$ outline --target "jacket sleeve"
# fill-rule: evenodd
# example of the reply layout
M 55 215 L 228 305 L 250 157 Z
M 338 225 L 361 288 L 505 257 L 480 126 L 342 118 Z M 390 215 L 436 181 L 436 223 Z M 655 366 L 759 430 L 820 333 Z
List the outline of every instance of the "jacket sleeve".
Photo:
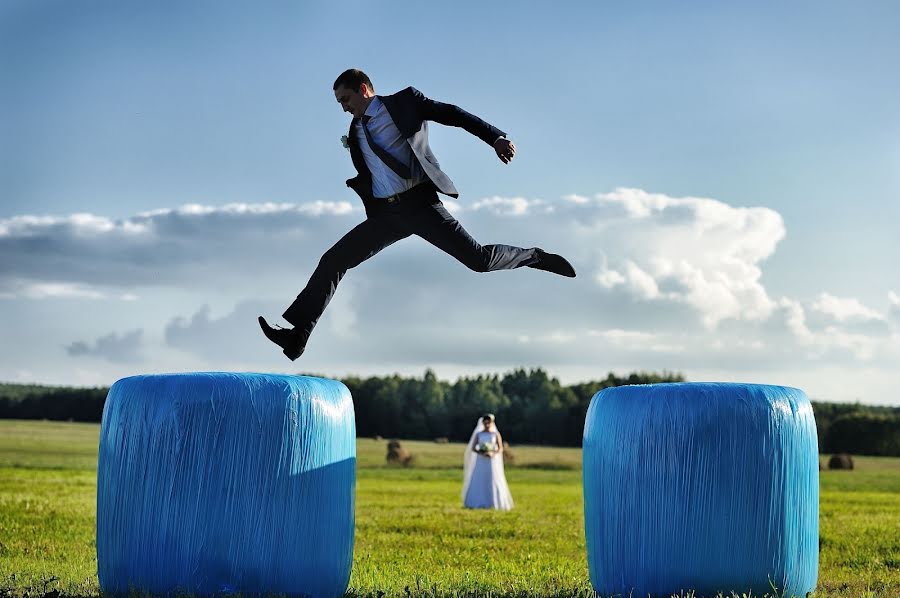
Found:
M 423 120 L 430 120 L 445 125 L 459 127 L 478 137 L 489 145 L 493 145 L 497 138 L 507 136 L 504 132 L 470 113 L 454 105 L 440 102 L 427 98 L 417 89 L 410 87 L 408 89 L 416 100 Z

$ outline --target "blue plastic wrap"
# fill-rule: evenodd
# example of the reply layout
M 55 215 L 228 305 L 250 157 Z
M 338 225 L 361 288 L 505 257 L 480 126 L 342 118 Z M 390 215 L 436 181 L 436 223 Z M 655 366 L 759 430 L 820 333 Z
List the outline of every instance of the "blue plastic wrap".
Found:
M 736 592 L 771 593 L 773 586 L 787 595 L 803 596 L 815 588 L 818 563 L 818 452 L 815 422 L 809 400 L 800 389 L 746 384 L 687 383 L 614 387 L 595 394 L 586 417 L 583 448 L 586 540 L 591 583 L 599 595 L 665 596 L 685 590 L 695 590 L 701 595 Z
M 157 594 L 184 592 L 207 595 L 219 592 L 274 593 L 318 598 L 343 595 L 349 580 L 353 550 L 356 452 L 354 412 L 350 393 L 341 382 L 319 378 L 262 374 L 196 373 L 128 377 L 112 385 L 104 408 L 100 440 L 97 503 L 97 551 L 99 583 L 104 592 L 122 592 L 132 588 Z

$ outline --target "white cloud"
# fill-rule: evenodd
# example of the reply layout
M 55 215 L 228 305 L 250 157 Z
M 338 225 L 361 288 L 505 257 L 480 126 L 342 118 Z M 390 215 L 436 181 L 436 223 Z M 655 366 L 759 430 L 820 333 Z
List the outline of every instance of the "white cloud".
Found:
M 696 311 L 706 327 L 711 328 L 728 319 L 759 321 L 767 319 L 776 306 L 761 283 L 761 263 L 772 254 L 785 233 L 783 221 L 778 212 L 762 207 L 746 208 L 730 206 L 718 200 L 692 197 L 676 198 L 635 189 L 622 188 L 606 194 L 598 194 L 591 199 L 581 196 L 568 196 L 569 205 L 580 225 L 579 242 L 601 244 L 603 255 L 593 277 L 604 289 L 622 286 L 638 298 L 685 304 Z
M 834 349 L 842 349 L 849 352 L 858 359 L 862 361 L 869 361 L 876 355 L 882 343 L 877 339 L 861 334 L 851 333 L 834 326 L 829 326 L 823 332 L 819 334 L 817 339 L 819 347 L 823 350 Z
M 580 275 L 572 280 L 529 269 L 476 275 L 425 241 L 414 237 L 393 246 L 348 273 L 310 341 L 301 370 L 323 372 L 418 371 L 434 364 L 496 370 L 523 365 L 592 372 L 582 377 L 603 377 L 609 368 L 731 371 L 775 371 L 807 365 L 862 363 L 874 368 L 900 356 L 900 335 L 894 322 L 856 299 L 822 293 L 811 303 L 788 297 L 773 299 L 761 272 L 786 232 L 780 214 L 763 207 L 733 207 L 719 200 L 651 194 L 637 189 L 618 189 L 608 194 L 568 196 L 559 201 L 497 196 L 474 202 L 444 202 L 478 241 L 540 247 L 568 257 Z M 258 330 L 255 315 L 264 314 L 274 322 L 303 286 L 324 251 L 365 217 L 345 202 L 316 202 L 307 204 L 230 204 L 226 206 L 191 205 L 150 211 L 120 220 L 81 214 L 63 217 L 20 216 L 0 221 L 0 298 L 4 298 L 6 324 L 24 313 L 57 315 L 60 301 L 91 300 L 72 309 L 116 312 L 120 320 L 68 318 L 66 339 L 55 338 L 54 325 L 40 335 L 69 348 L 72 355 L 101 357 L 107 364 L 124 337 L 106 334 L 93 342 L 70 343 L 72 338 L 97 338 L 98 330 L 127 330 L 140 321 L 147 332 L 130 345 L 147 347 L 143 368 L 271 369 L 291 367 Z M 6 371 L 33 370 L 33 366 L 8 351 L 0 356 Z M 900 314 L 900 296 L 889 290 L 890 309 Z
M 545 339 L 547 342 L 559 344 L 570 343 L 574 341 L 577 337 L 577 335 L 573 333 L 560 330 L 555 330 L 545 337 Z
M 892 318 L 898 322 L 900 322 L 900 295 L 899 295 L 893 291 L 888 292 L 889 305 L 888 312 Z
M 634 351 L 639 350 L 662 353 L 675 353 L 684 350 L 685 346 L 675 343 L 666 342 L 662 335 L 645 331 L 616 329 L 592 330 L 588 332 L 588 336 L 596 338 L 620 348 Z
M 775 307 L 760 282 L 760 262 L 770 255 L 785 232 L 780 215 L 765 208 L 735 208 L 717 200 L 698 198 L 674 198 L 637 189 L 621 189 L 589 199 L 575 195 L 557 205 L 540 199 L 489 197 L 458 209 L 465 226 L 501 219 L 506 239 L 491 238 L 490 242 L 514 242 L 528 246 L 552 241 L 552 250 L 581 258 L 576 268 L 591 275 L 602 289 L 620 288 L 637 299 L 683 304 L 694 310 L 702 323 L 711 329 L 727 319 L 764 320 Z M 67 284 L 71 294 L 87 288 L 118 287 L 132 295 L 142 286 L 204 287 L 212 282 L 234 288 L 245 286 L 247 274 L 263 287 L 284 284 L 276 272 L 307 271 L 323 252 L 362 217 L 348 202 L 317 202 L 306 204 L 230 204 L 218 207 L 191 204 L 172 209 L 156 210 L 118 221 L 84 213 L 63 217 L 22 216 L 0 221 L 0 264 L 8 274 L 0 283 L 4 295 L 31 296 L 8 286 L 11 279 L 20 279 L 32 284 Z M 490 226 L 491 235 L 497 235 L 497 226 Z
M 536 211 L 545 213 L 552 212 L 553 208 L 546 202 L 542 200 L 531 200 L 521 197 L 506 198 L 506 197 L 493 196 L 475 201 L 469 209 L 473 211 L 486 210 L 502 216 L 524 216 Z
M 650 299 L 656 298 L 660 295 L 658 286 L 655 279 L 649 274 L 632 261 L 628 260 L 625 265 L 626 271 L 625 278 L 630 289 L 641 298 Z
M 603 287 L 609 289 L 625 282 L 626 280 L 625 276 L 615 270 L 611 270 L 604 268 L 595 275 L 597 282 Z
M 842 298 L 823 292 L 819 296 L 813 305 L 813 309 L 832 318 L 834 320 L 841 323 L 852 321 L 884 320 L 884 316 L 875 310 L 864 305 L 857 299 L 853 298 Z
M 352 220 L 362 220 L 362 211 L 345 202 L 317 202 L 305 204 L 230 204 L 218 207 L 191 204 L 177 208 L 148 211 L 126 219 L 116 220 L 90 214 L 75 214 L 68 216 L 17 216 L 0 221 L 0 297 L 79 296 L 85 298 L 131 298 L 140 286 L 202 287 L 214 281 L 235 286 L 246 285 L 247 276 L 291 268 L 300 262 L 312 261 L 352 225 Z
M 626 188 L 620 188 L 608 194 L 598 195 L 598 199 L 605 202 L 621 204 L 630 217 L 638 219 L 649 217 L 652 213 L 663 211 L 668 205 L 673 205 L 679 201 L 664 195 L 647 193 L 641 190 Z
M 590 203 L 591 200 L 589 198 L 575 194 L 571 194 L 565 195 L 562 199 L 569 202 L 576 204 L 585 204 Z
M 842 357 L 850 356 L 861 361 L 870 361 L 880 353 L 887 353 L 891 351 L 891 346 L 896 344 L 896 338 L 865 334 L 848 330 L 836 325 L 829 325 L 813 330 L 807 325 L 805 311 L 801 304 L 797 301 L 782 297 L 779 303 L 784 315 L 787 327 L 808 356 L 815 359 L 821 359 L 832 353 Z M 857 314 L 856 306 L 861 304 L 855 300 L 841 300 L 837 305 L 842 306 L 836 312 L 845 316 L 844 321 L 851 318 L 845 314 Z M 828 294 L 823 293 L 813 306 L 813 310 L 822 311 L 821 297 Z M 828 312 L 831 316 L 838 317 L 832 312 Z M 825 306 L 832 306 L 827 301 Z M 852 306 L 847 310 L 846 305 Z
M 139 213 L 138 218 L 148 219 L 175 214 L 186 216 L 203 216 L 212 214 L 243 215 L 291 214 L 296 213 L 313 216 L 350 214 L 354 209 L 353 205 L 347 201 L 336 202 L 316 201 L 310 203 L 300 204 L 263 202 L 258 204 L 238 203 L 233 203 L 220 206 L 209 206 L 198 204 L 186 204 L 173 209 L 160 209 Z
M 783 298 L 779 301 L 779 305 L 785 314 L 785 321 L 788 328 L 791 332 L 800 342 L 805 344 L 812 342 L 813 334 L 806 324 L 806 320 L 805 311 L 800 302 L 787 298 Z
M 6 280 L 0 279 L 0 299 L 12 299 L 20 297 L 30 299 L 37 299 L 68 298 L 93 300 L 114 299 L 125 301 L 133 301 L 138 299 L 137 295 L 130 293 L 111 292 L 86 284 L 66 282 L 31 282 L 20 280 Z

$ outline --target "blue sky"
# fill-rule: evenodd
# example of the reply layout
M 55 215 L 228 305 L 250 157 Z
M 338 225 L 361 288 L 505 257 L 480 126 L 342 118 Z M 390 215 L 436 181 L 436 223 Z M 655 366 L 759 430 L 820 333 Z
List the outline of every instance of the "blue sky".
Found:
M 420 372 L 430 365 L 443 377 L 541 364 L 567 382 L 602 377 L 609 370 L 676 368 L 692 378 L 795 384 L 820 399 L 900 403 L 894 366 L 900 354 L 900 277 L 895 262 L 900 253 L 900 78 L 900 8 L 895 2 L 702 3 L 504 3 L 360 3 L 84 2 L 0 1 L 0 325 L 7 340 L 0 352 L 0 379 L 62 383 L 108 383 L 129 373 L 183 369 L 315 370 L 326 374 Z M 380 94 L 414 85 L 430 97 L 459 105 L 508 132 L 520 150 L 514 163 L 504 167 L 482 142 L 460 130 L 431 127 L 431 145 L 459 189 L 458 217 L 479 240 L 565 249 L 580 273 L 575 282 L 549 279 L 534 271 L 475 276 L 411 239 L 348 275 L 301 365 L 289 364 L 256 337 L 253 308 L 276 316 L 302 285 L 320 253 L 362 217 L 345 181 L 354 171 L 338 140 L 349 124 L 330 91 L 335 75 L 351 65 L 369 72 Z M 418 320 L 391 320 L 422 295 L 431 301 Z

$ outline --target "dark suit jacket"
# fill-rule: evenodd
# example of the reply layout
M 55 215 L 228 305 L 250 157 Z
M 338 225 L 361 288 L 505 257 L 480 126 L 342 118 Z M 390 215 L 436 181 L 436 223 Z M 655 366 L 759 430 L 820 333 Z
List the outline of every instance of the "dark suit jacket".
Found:
M 444 125 L 460 127 L 491 145 L 500 137 L 506 137 L 504 132 L 456 106 L 431 100 L 412 86 L 392 95 L 378 97 L 383 103 L 394 123 L 410 145 L 414 157 L 439 192 L 452 197 L 458 197 L 458 192 L 451 180 L 442 170 L 428 143 L 427 121 L 433 121 Z M 359 119 L 354 118 L 351 123 L 348 138 L 351 156 L 358 175 L 345 183 L 356 192 L 367 206 L 374 199 L 372 188 L 372 177 L 359 147 L 356 131 Z

